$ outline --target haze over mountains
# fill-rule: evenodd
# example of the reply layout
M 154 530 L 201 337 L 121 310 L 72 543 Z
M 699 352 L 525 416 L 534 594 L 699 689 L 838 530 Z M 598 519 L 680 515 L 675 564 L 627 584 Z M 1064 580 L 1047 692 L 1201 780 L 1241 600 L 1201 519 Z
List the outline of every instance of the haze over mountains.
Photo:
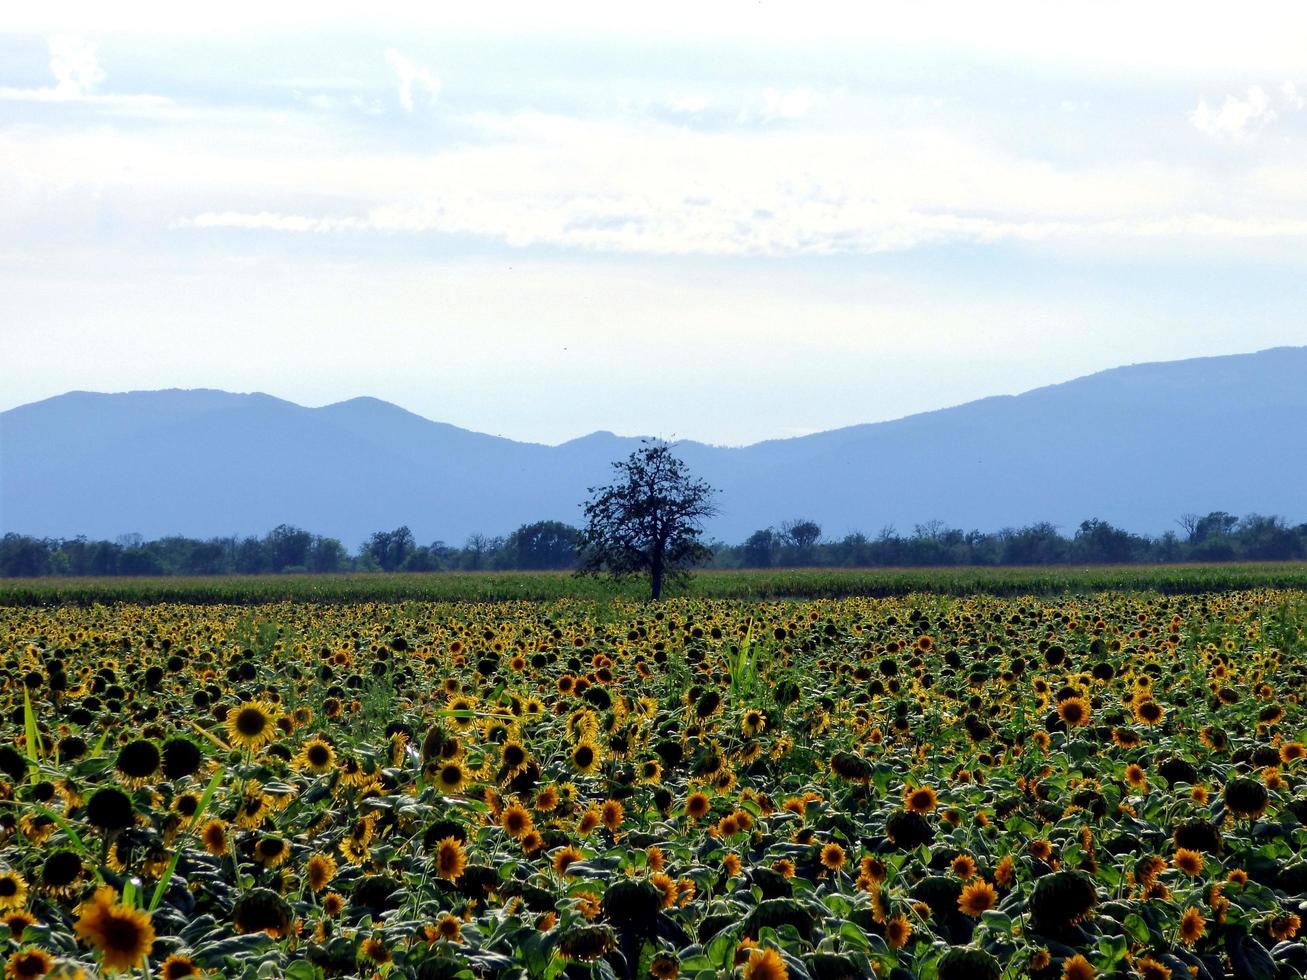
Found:
M 990 530 L 1048 520 L 1067 530 L 1093 516 L 1137 532 L 1161 533 L 1183 512 L 1271 513 L 1307 521 L 1307 346 L 1247 354 L 1120 367 L 1061 384 L 903 418 L 737 448 L 680 442 L 677 450 L 695 472 L 720 489 L 718 515 L 708 535 L 738 542 L 754 530 L 798 517 L 815 519 L 830 537 L 893 525 L 902 533 L 937 517 L 952 526 Z M 211 536 L 262 533 L 285 522 L 356 545 L 372 532 L 407 524 L 420 542 L 460 543 L 473 533 L 499 534 L 548 517 L 579 525 L 587 487 L 608 480 L 611 462 L 628 454 L 639 442 L 602 431 L 556 446 L 516 442 L 425 419 L 376 398 L 359 398 L 314 409 L 269 396 L 197 389 L 106 394 L 73 392 L 0 413 L 0 529 L 42 536 L 112 538 L 120 534 Z

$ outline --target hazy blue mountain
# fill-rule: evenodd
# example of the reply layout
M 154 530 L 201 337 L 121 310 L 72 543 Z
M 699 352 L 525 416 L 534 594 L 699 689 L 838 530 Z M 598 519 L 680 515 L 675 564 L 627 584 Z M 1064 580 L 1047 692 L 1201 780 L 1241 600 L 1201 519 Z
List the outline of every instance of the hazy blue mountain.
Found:
M 754 530 L 800 516 L 816 519 L 830 536 L 893 525 L 902 533 L 935 517 L 953 526 L 990 530 L 1048 520 L 1070 531 L 1084 518 L 1098 517 L 1135 531 L 1162 532 L 1183 512 L 1277 513 L 1295 521 L 1307 520 L 1307 346 L 1232 356 L 1127 366 L 1014 396 L 994 397 L 934 412 L 739 448 L 680 443 L 678 450 L 696 472 L 722 490 L 711 535 L 738 542 Z M 311 410 L 267 395 L 203 390 L 172 390 L 115 394 L 74 392 L 0 413 L 0 529 L 44 536 L 211 535 L 261 533 L 285 521 L 356 545 L 373 531 L 409 524 L 419 541 L 461 543 L 472 533 L 504 534 L 522 523 L 547 517 L 577 523 L 587 487 L 607 480 L 611 461 L 625 456 L 639 440 L 599 432 L 553 447 L 490 436 L 431 421 L 375 398 L 360 398 Z

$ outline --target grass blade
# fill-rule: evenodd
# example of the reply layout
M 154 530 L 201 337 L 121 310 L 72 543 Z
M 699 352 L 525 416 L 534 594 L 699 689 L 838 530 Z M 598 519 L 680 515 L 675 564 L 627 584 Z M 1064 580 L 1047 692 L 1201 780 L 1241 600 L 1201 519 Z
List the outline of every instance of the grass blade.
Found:
M 162 899 L 179 862 L 182 850 L 176 849 L 164 873 L 160 878 L 153 893 L 147 910 L 152 913 L 156 910 Z M 193 828 L 198 826 L 221 781 L 224 772 L 220 769 L 212 778 L 199 803 L 195 814 L 192 818 L 191 824 Z
M 26 739 L 26 754 L 31 765 L 29 769 L 29 781 L 34 783 L 39 781 L 40 776 L 39 771 L 40 747 L 37 724 L 31 702 L 29 688 L 24 684 L 23 688 L 24 702 L 24 720 Z

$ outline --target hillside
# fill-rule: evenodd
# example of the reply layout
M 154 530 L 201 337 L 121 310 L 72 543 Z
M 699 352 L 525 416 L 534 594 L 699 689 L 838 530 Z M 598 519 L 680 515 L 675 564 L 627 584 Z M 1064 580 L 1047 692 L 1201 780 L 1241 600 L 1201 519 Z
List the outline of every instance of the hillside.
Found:
M 1184 511 L 1265 512 L 1307 520 L 1307 439 L 1285 434 L 1307 432 L 1307 346 L 1249 354 L 1127 366 L 1013 396 L 996 397 L 906 418 L 731 449 L 683 442 L 679 450 L 694 470 L 723 491 L 711 534 L 732 541 L 791 517 L 812 517 L 831 535 L 895 525 L 902 533 L 931 518 L 985 531 L 1047 519 L 1068 529 L 1086 517 L 1099 517 L 1136 531 L 1161 532 Z M 209 535 L 262 532 L 285 521 L 356 544 L 373 531 L 408 523 L 420 541 L 460 542 L 473 532 L 503 533 L 531 519 L 554 518 L 576 523 L 586 487 L 607 479 L 609 462 L 628 453 L 638 440 L 600 432 L 553 447 L 502 439 L 427 420 L 381 400 L 366 397 L 312 409 L 266 395 L 202 390 L 113 393 L 74 392 L 0 413 L 0 529 L 39 535 L 113 537 L 121 533 Z

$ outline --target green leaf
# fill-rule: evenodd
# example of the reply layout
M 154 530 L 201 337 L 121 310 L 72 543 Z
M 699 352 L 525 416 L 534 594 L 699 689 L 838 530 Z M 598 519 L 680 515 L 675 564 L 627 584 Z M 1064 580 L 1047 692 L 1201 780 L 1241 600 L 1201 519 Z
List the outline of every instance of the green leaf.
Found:
M 838 934 L 839 938 L 850 945 L 862 950 L 870 950 L 870 944 L 864 931 L 855 923 L 848 921 L 842 921 L 839 927 Z
M 1138 943 L 1145 944 L 1150 941 L 1150 933 L 1147 925 L 1137 913 L 1130 913 L 1125 918 L 1123 925 L 1129 937 Z
M 733 965 L 735 949 L 737 944 L 736 938 L 732 931 L 728 929 L 714 937 L 709 943 L 706 952 L 710 966 L 721 969 L 728 969 Z
M 1104 936 L 1099 939 L 1098 948 L 1101 955 L 1108 961 L 1099 965 L 1101 970 L 1110 970 L 1125 959 L 1128 947 L 1127 938 L 1124 934 L 1114 936 Z

